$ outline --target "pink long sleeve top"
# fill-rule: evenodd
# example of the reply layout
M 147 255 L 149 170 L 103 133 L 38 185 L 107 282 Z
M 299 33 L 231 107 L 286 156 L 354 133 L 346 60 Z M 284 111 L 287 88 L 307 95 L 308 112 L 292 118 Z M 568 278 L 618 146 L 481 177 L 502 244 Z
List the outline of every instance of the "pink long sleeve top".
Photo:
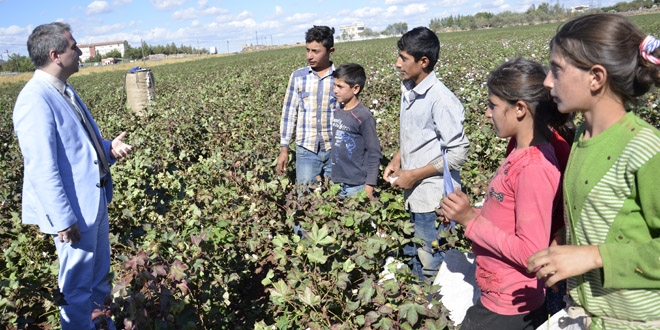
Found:
M 526 258 L 548 246 L 550 237 L 554 201 L 560 185 L 560 173 L 554 151 L 550 143 L 512 151 L 498 169 L 489 186 L 483 206 L 477 217 L 467 225 L 465 234 L 471 241 L 477 264 L 476 279 L 482 293 L 481 301 L 486 308 L 501 315 L 512 315 L 528 313 L 542 306 L 544 302 L 544 288 L 542 282 L 526 272 Z

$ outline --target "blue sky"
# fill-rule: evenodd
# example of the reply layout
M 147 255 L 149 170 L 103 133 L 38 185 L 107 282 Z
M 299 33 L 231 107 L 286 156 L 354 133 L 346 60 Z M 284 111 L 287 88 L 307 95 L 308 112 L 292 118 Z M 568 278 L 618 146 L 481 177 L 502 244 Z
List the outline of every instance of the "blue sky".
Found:
M 27 56 L 26 41 L 33 28 L 40 24 L 56 21 L 68 22 L 72 27 L 74 36 L 79 44 L 121 40 L 126 40 L 136 48 L 142 39 L 151 45 L 164 44 L 188 45 L 198 48 L 216 47 L 219 53 L 239 51 L 245 44 L 290 44 L 304 41 L 304 32 L 313 25 L 326 25 L 335 27 L 339 36 L 340 27 L 360 22 L 375 31 L 382 31 L 391 23 L 406 22 L 409 28 L 428 25 L 431 19 L 446 17 L 450 15 L 471 15 L 477 12 L 525 11 L 531 4 L 538 5 L 542 0 L 297 0 L 293 1 L 273 0 L 72 0 L 51 1 L 31 0 L 0 0 L 0 53 L 5 61 L 9 52 Z M 610 5 L 615 2 L 611 0 L 544 0 L 551 4 L 558 2 L 566 8 L 577 5 Z

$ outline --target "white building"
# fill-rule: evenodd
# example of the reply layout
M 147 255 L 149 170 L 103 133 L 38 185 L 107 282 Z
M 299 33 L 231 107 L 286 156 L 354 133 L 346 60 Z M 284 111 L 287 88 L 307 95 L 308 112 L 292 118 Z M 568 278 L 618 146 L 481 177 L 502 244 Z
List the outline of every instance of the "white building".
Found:
M 125 41 L 113 41 L 111 42 L 106 42 L 90 44 L 80 44 L 77 46 L 81 49 L 82 53 L 80 57 L 80 61 L 86 61 L 88 58 L 96 56 L 99 54 L 104 55 L 113 50 L 118 50 L 124 57 L 125 53 L 125 49 L 124 45 Z
M 341 35 L 342 39 L 354 39 L 360 37 L 360 34 L 365 31 L 365 27 L 364 23 L 358 22 L 356 22 L 349 26 L 344 26 L 340 28 L 342 30 Z

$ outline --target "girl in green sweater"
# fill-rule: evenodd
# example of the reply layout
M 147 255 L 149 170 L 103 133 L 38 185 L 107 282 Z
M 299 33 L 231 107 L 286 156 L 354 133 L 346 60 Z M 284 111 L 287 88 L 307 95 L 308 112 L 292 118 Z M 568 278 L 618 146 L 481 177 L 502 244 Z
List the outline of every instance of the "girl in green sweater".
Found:
M 570 154 L 564 180 L 564 206 L 567 225 L 567 245 L 552 246 L 533 255 L 527 261 L 527 270 L 550 286 L 566 278 L 571 297 L 584 312 L 590 329 L 659 329 L 660 323 L 660 131 L 626 110 L 625 104 L 648 92 L 653 85 L 660 86 L 660 40 L 646 35 L 625 17 L 614 14 L 594 14 L 576 18 L 561 26 L 551 41 L 550 71 L 544 83 L 550 90 L 560 112 L 581 112 L 585 121 L 578 130 Z

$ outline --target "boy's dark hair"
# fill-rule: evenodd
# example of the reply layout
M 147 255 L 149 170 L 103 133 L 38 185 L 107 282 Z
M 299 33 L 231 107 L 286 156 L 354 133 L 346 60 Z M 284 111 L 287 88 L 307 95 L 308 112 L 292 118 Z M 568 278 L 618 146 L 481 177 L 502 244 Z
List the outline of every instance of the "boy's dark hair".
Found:
M 440 45 L 439 40 L 436 34 L 428 28 L 419 26 L 413 29 L 404 34 L 398 41 L 397 44 L 399 51 L 405 51 L 412 56 L 417 62 L 424 56 L 428 58 L 429 64 L 425 71 L 429 72 L 432 71 L 434 66 L 437 62 L 439 55 Z
M 330 51 L 330 48 L 334 47 L 334 36 L 335 29 L 327 26 L 317 26 L 315 25 L 306 32 L 305 38 L 306 44 L 315 41 L 321 43 L 326 49 L 326 50 Z
M 344 80 L 351 88 L 357 85 L 361 88 L 356 95 L 357 97 L 361 93 L 363 89 L 366 82 L 366 74 L 364 68 L 360 65 L 356 63 L 349 63 L 339 66 L 333 73 L 333 77 L 335 78 Z

